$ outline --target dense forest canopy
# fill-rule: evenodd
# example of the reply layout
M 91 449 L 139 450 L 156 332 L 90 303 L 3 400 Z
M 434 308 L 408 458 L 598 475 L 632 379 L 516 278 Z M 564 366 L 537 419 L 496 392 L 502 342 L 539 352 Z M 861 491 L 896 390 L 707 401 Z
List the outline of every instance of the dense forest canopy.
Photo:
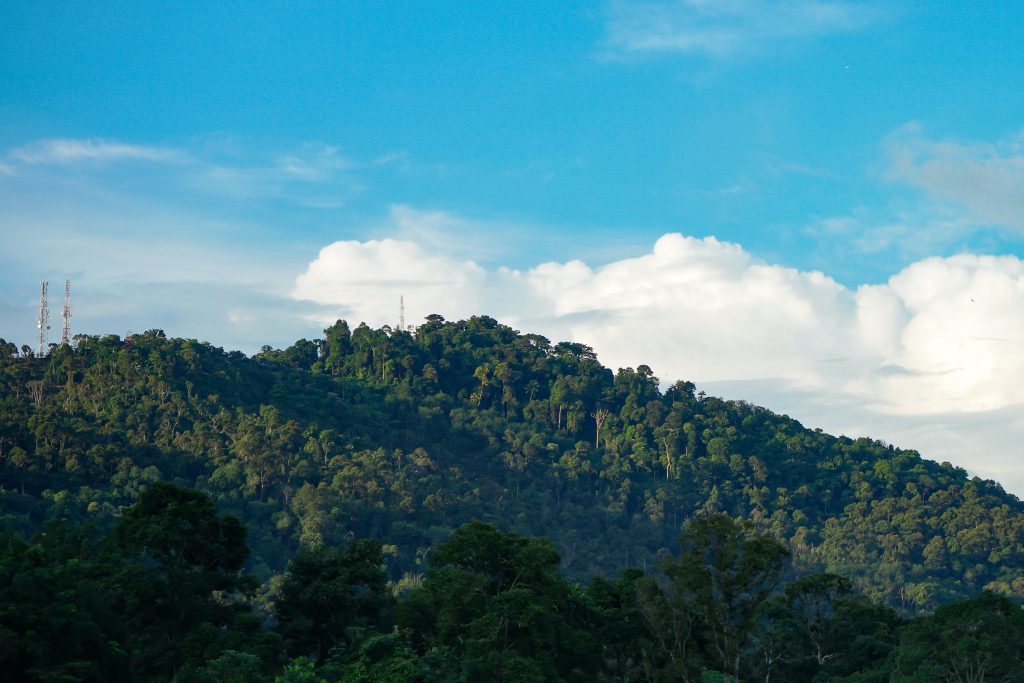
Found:
M 964 675 L 1020 680 L 1024 643 L 1024 505 L 997 484 L 877 441 L 832 436 L 748 403 L 707 396 L 686 380 L 664 387 L 647 366 L 610 371 L 587 346 L 517 332 L 485 316 L 452 323 L 432 315 L 414 332 L 335 323 L 322 338 L 248 356 L 154 331 L 126 338 L 81 336 L 41 358 L 0 339 L 0 680 L 360 681 L 933 681 Z
M 704 395 L 690 381 L 664 386 L 646 365 L 611 372 L 586 345 L 522 334 L 485 316 L 451 323 L 434 314 L 413 332 L 336 323 L 318 340 L 301 340 L 283 351 L 266 347 L 252 357 L 188 339 L 167 339 L 159 329 L 126 338 L 81 336 L 41 358 L 0 342 L 0 512 L 4 524 L 26 539 L 48 520 L 89 521 L 105 528 L 153 482 L 164 480 L 201 489 L 249 527 L 250 567 L 261 580 L 280 573 L 299 546 L 373 537 L 384 542 L 391 579 L 421 574 L 428 550 L 469 520 L 483 520 L 519 534 L 552 538 L 568 577 L 612 576 L 628 566 L 652 567 L 676 551 L 683 523 L 700 514 L 724 512 L 779 540 L 790 551 L 795 575 L 827 570 L 843 576 L 872 599 L 911 613 L 986 589 L 1024 599 L 1024 505 L 994 482 L 969 478 L 963 470 L 866 438 L 834 437 L 758 406 Z

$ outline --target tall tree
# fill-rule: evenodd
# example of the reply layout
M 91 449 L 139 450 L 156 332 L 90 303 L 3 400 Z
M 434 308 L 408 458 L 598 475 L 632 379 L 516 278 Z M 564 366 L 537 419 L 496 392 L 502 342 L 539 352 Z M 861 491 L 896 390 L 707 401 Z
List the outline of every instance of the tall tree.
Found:
M 319 546 L 301 549 L 289 563 L 275 611 L 280 631 L 292 656 L 310 656 L 318 666 L 322 664 L 335 647 L 353 645 L 356 632 L 388 630 L 393 608 L 393 600 L 388 590 L 381 544 L 370 540 L 356 540 L 341 548 Z
M 400 604 L 399 624 L 410 631 L 421 652 L 439 655 L 449 675 L 470 682 L 591 681 L 600 662 L 592 630 L 592 614 L 585 601 L 557 572 L 559 557 L 549 541 L 502 532 L 482 522 L 472 522 L 455 531 L 449 541 L 442 544 L 430 556 L 431 567 L 421 586 Z
M 680 539 L 680 557 L 663 563 L 662 568 L 669 582 L 669 590 L 676 602 L 695 612 L 698 617 L 706 656 L 715 669 L 735 681 L 743 680 L 742 656 L 749 643 L 759 608 L 777 586 L 788 552 L 779 542 L 768 536 L 759 534 L 725 515 L 718 514 L 695 519 L 687 524 Z
M 126 615 L 129 626 L 133 671 L 141 680 L 166 680 L 202 663 L 216 646 L 216 636 L 248 605 L 234 598 L 238 593 L 252 590 L 254 582 L 239 572 L 249 554 L 243 525 L 233 516 L 218 516 L 213 501 L 205 493 L 156 481 L 119 520 L 113 532 L 114 540 L 130 560 L 110 581 L 121 593 L 120 610 Z
M 976 598 L 952 603 L 939 608 L 934 614 L 918 618 L 908 623 L 902 631 L 892 680 L 901 683 L 920 683 L 935 681 L 947 681 L 951 683 L 981 683 L 992 681 L 1019 683 L 1024 680 L 1024 608 L 999 595 L 986 592 Z

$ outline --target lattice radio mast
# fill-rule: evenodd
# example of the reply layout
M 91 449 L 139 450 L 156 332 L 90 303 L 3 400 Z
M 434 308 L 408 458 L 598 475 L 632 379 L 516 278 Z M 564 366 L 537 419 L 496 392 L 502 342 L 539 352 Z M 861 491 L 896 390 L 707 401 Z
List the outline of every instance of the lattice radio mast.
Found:
M 43 356 L 48 349 L 48 344 L 49 316 L 47 302 L 48 282 L 43 281 L 41 285 L 40 305 L 39 316 L 37 321 L 38 333 L 37 356 Z
M 400 317 L 398 330 L 405 331 L 405 314 L 404 299 L 404 295 L 400 295 Z
M 71 336 L 71 297 L 70 280 L 66 280 L 65 287 L 65 301 L 62 313 L 63 319 L 62 338 L 61 343 L 65 345 L 70 344 Z

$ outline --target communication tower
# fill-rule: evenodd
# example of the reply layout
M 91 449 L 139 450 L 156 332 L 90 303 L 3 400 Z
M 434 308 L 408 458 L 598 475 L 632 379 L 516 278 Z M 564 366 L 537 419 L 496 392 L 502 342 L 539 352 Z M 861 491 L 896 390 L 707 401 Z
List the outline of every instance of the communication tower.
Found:
M 43 356 L 46 352 L 48 348 L 48 344 L 49 316 L 47 302 L 48 282 L 43 281 L 41 285 L 39 316 L 37 321 L 38 333 L 37 356 Z
M 399 323 L 396 329 L 405 332 L 415 333 L 415 325 L 411 324 L 407 326 L 405 322 L 405 316 L 404 295 L 400 295 L 400 310 Z
M 70 344 L 71 336 L 71 297 L 70 280 L 66 280 L 65 287 L 65 301 L 62 313 L 63 317 L 62 339 L 61 344 Z

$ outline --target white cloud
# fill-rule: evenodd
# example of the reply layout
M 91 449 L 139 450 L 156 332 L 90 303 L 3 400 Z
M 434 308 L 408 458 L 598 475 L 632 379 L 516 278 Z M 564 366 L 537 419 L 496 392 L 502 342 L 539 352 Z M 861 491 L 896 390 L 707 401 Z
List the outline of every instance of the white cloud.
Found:
M 279 158 L 277 164 L 277 169 L 283 173 L 300 180 L 308 182 L 320 182 L 330 178 L 338 171 L 352 168 L 355 164 L 340 154 L 336 147 L 327 145 L 318 145 L 306 144 L 300 152 L 284 155 Z
M 859 30 L 878 20 L 883 15 L 878 8 L 868 4 L 826 0 L 652 0 L 644 1 L 616 0 L 611 4 L 607 25 L 608 42 L 612 48 L 623 53 L 670 52 L 697 54 L 713 57 L 723 57 L 760 48 L 768 44 L 797 39 L 811 38 Z
M 308 142 L 282 153 L 253 155 L 230 145 L 193 146 L 189 149 L 137 145 L 113 140 L 87 139 L 42 139 L 8 150 L 0 159 L 0 174 L 16 176 L 19 170 L 31 167 L 59 182 L 67 182 L 72 175 L 67 171 L 88 163 L 90 181 L 97 185 L 127 173 L 122 164 L 133 162 L 163 164 L 164 172 L 154 184 L 158 196 L 165 196 L 169 190 L 178 189 L 236 199 L 281 200 L 310 208 L 335 209 L 346 205 L 351 197 L 362 191 L 363 185 L 354 175 L 355 171 L 369 172 L 389 163 L 375 161 L 361 163 L 346 157 L 334 146 Z
M 417 300 L 418 309 L 456 318 L 483 312 L 556 336 L 591 343 L 611 365 L 657 364 L 667 379 L 684 377 L 705 381 L 780 379 L 805 387 L 830 387 L 858 396 L 892 413 L 979 412 L 1024 402 L 1024 262 L 1017 258 L 962 255 L 918 261 L 892 277 L 886 284 L 849 289 L 825 275 L 760 262 L 738 245 L 669 233 L 658 240 L 651 253 L 593 268 L 580 260 L 544 263 L 525 271 L 501 268 L 488 272 L 471 261 L 458 261 L 405 240 L 345 241 L 326 246 L 296 282 L 293 297 L 341 307 L 373 325 L 392 320 L 399 294 Z
M 93 139 L 45 139 L 28 144 L 10 151 L 8 155 L 9 160 L 22 164 L 69 164 L 79 162 L 99 162 L 133 160 L 155 162 L 182 161 L 187 158 L 183 153 L 176 149 L 136 145 L 113 141 Z
M 965 210 L 969 218 L 979 223 L 992 223 L 1024 229 L 1024 133 L 995 143 L 949 140 L 935 140 L 925 137 L 919 124 L 909 124 L 887 137 L 886 144 L 890 165 L 890 178 L 919 188 L 936 201 Z
M 523 330 L 591 344 L 611 368 L 650 364 L 663 380 L 690 379 L 702 383 L 767 383 L 801 410 L 801 420 L 821 416 L 833 430 L 859 435 L 885 436 L 872 431 L 871 424 L 885 425 L 889 435 L 917 435 L 930 420 L 984 422 L 985 416 L 1024 404 L 1024 262 L 1017 258 L 964 255 L 921 260 L 900 271 L 885 284 L 849 289 L 825 275 L 760 262 L 736 244 L 669 234 L 660 238 L 649 253 L 594 268 L 580 260 L 544 263 L 527 270 L 483 269 L 470 261 L 458 261 L 408 241 L 337 242 L 324 248 L 297 280 L 292 296 L 328 307 L 325 323 L 335 315 L 376 325 L 396 322 L 398 295 L 405 294 L 411 323 L 434 311 L 450 318 L 486 313 Z M 1024 477 L 1004 461 L 980 469 L 989 476 Z M 972 466 L 952 452 L 925 452 L 926 456 Z M 842 412 L 823 409 L 830 402 L 844 405 Z
M 1015 257 L 994 257 L 963 254 L 946 259 L 930 258 L 913 264 L 889 280 L 888 288 L 902 303 L 908 314 L 901 331 L 900 348 L 884 359 L 897 370 L 882 378 L 879 386 L 894 405 L 907 412 L 970 412 L 996 409 L 1024 402 L 1024 262 Z
M 203 158 L 198 160 L 182 178 L 186 184 L 204 193 L 236 199 L 284 200 L 310 208 L 335 209 L 346 205 L 352 197 L 362 191 L 363 186 L 351 172 L 361 166 L 343 155 L 333 146 L 307 143 L 294 150 L 269 159 L 217 158 Z
M 531 289 L 549 302 L 549 320 L 574 339 L 589 340 L 613 365 L 646 363 L 663 367 L 671 376 L 721 380 L 778 377 L 781 370 L 787 378 L 800 383 L 816 383 L 820 376 L 819 363 L 829 363 L 836 354 L 830 338 L 840 328 L 834 312 L 853 308 L 852 294 L 827 277 L 759 263 L 738 246 L 707 238 L 700 240 L 670 233 L 657 241 L 651 254 L 615 262 L 594 270 L 579 262 L 541 264 L 525 277 Z
M 480 225 L 443 211 L 418 209 L 404 205 L 395 205 L 390 208 L 389 216 L 390 220 L 384 229 L 401 239 L 414 242 L 432 250 L 451 255 L 479 254 L 490 251 L 487 247 L 487 239 L 493 237 L 494 230 L 480 230 Z
M 321 249 L 318 256 L 297 279 L 292 294 L 293 298 L 317 303 L 331 308 L 317 318 L 326 324 L 338 317 L 349 317 L 354 322 L 365 321 L 375 324 L 397 324 L 400 296 L 408 296 L 414 306 L 429 302 L 436 308 L 421 315 L 436 312 L 452 317 L 468 316 L 479 310 L 483 304 L 482 291 L 487 274 L 471 261 L 458 261 L 443 255 L 428 253 L 413 242 L 385 239 L 365 242 L 351 241 L 338 241 Z
M 821 241 L 820 249 L 837 249 L 835 256 L 839 258 L 852 252 L 865 255 L 898 254 L 903 262 L 915 260 L 947 250 L 951 244 L 956 244 L 977 230 L 977 226 L 961 218 L 953 217 L 929 207 L 917 207 L 918 211 L 869 212 L 859 209 L 845 215 L 829 217 L 810 225 L 806 230 L 808 234 Z

